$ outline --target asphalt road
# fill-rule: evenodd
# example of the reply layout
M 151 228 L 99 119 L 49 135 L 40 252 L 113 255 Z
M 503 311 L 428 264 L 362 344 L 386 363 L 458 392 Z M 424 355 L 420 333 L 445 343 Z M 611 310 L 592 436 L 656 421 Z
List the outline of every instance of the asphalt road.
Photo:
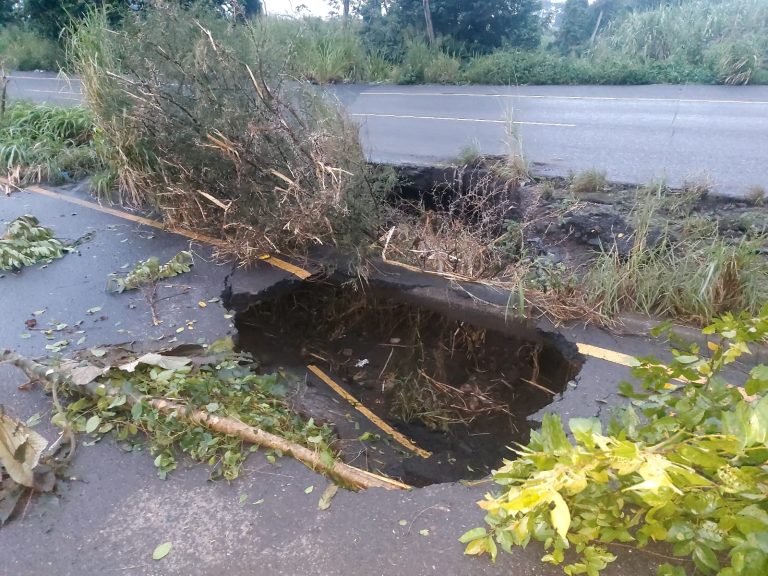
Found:
M 92 446 L 80 445 L 59 496 L 33 498 L 22 516 L 0 529 L 0 576 L 94 576 L 114 573 L 135 576 L 202 576 L 211 574 L 281 576 L 427 576 L 435 574 L 450 576 L 558 576 L 563 570 L 540 563 L 541 547 L 533 546 L 504 555 L 493 565 L 485 558 L 464 557 L 457 539 L 464 531 L 482 524 L 483 512 L 475 505 L 490 485 L 466 487 L 457 483 L 439 484 L 405 493 L 374 489 L 359 493 L 339 491 L 328 511 L 318 511 L 318 501 L 328 481 L 290 458 L 283 458 L 273 467 L 261 452 L 249 455 L 242 476 L 233 482 L 208 482 L 208 468 L 184 460 L 167 481 L 158 480 L 148 451 L 124 452 L 108 437 Z M 257 294 L 291 276 L 263 261 L 254 270 L 236 270 L 211 260 L 211 247 L 192 244 L 197 259 L 193 270 L 161 287 L 164 299 L 157 305 L 162 324 L 155 327 L 142 293 L 106 294 L 104 288 L 106 276 L 151 255 L 167 258 L 190 245 L 188 239 L 105 213 L 96 206 L 70 203 L 77 190 L 64 190 L 66 197 L 50 198 L 30 190 L 0 196 L 0 224 L 24 213 L 34 214 L 60 238 L 74 239 L 89 231 L 93 237 L 61 260 L 0 275 L 0 345 L 31 357 L 51 355 L 43 332 L 26 330 L 25 321 L 37 310 L 41 327 L 61 323 L 84 331 L 85 343 L 75 343 L 80 333 L 58 332 L 56 337 L 73 341 L 62 353 L 69 356 L 74 348 L 129 342 L 151 347 L 153 341 L 188 343 L 211 341 L 234 332 L 231 320 L 219 302 L 200 308 L 197 303 L 223 294 L 226 279 Z M 575 382 L 546 409 L 567 417 L 608 414 L 608 407 L 618 403 L 616 384 L 629 376 L 629 368 L 590 356 Z M 43 415 L 38 431 L 52 441 L 57 433 L 48 423 L 50 400 L 38 386 L 21 391 L 25 376 L 9 366 L 0 366 L 0 402 L 9 413 L 24 419 L 38 412 Z M 656 344 L 640 337 L 619 337 L 596 329 L 577 326 L 560 330 L 566 339 L 640 355 L 654 353 Z M 604 576 L 636 576 L 653 573 L 653 557 L 625 552 Z M 155 546 L 170 540 L 174 550 L 159 563 L 150 558 Z M 102 309 L 96 314 L 86 312 L 97 305 Z
M 661 179 L 676 187 L 689 179 L 709 178 L 720 194 L 742 196 L 753 186 L 768 186 L 768 87 L 684 86 L 527 86 L 523 87 L 366 85 L 330 87 L 361 127 L 361 133 L 368 156 L 373 161 L 426 164 L 451 160 L 469 146 L 487 154 L 503 154 L 508 150 L 507 135 L 510 119 L 536 174 L 560 176 L 592 168 L 604 170 L 611 180 L 639 184 Z M 10 97 L 65 103 L 78 102 L 81 96 L 79 82 L 68 83 L 44 73 L 21 73 L 10 81 Z

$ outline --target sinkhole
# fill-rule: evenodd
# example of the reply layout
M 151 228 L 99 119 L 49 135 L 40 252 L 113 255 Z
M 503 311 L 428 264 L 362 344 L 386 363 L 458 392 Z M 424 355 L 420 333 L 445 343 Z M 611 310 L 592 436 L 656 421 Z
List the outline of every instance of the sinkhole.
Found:
M 337 436 L 335 447 L 348 464 L 399 479 L 413 486 L 481 478 L 513 455 L 508 446 L 527 442 L 532 425 L 528 418 L 552 402 L 578 373 L 583 362 L 575 347 L 559 335 L 497 321 L 493 328 L 479 316 L 438 299 L 412 299 L 408 291 L 371 283 L 364 286 L 324 281 L 279 284 L 255 297 L 247 309 L 236 316 L 239 349 L 251 353 L 264 371 L 278 371 L 291 377 L 287 397 L 291 408 L 306 418 L 332 426 Z

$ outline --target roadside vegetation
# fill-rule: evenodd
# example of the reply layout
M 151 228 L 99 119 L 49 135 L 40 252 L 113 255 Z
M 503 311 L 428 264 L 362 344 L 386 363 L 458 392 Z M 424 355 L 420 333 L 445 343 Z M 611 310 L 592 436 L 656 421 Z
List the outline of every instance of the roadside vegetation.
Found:
M 37 182 L 46 181 L 57 184 L 80 179 L 100 168 L 99 147 L 90 113 L 83 107 L 64 107 L 17 103 L 0 112 L 0 171 L 12 187 Z
M 507 313 L 528 316 L 544 314 L 556 322 L 578 319 L 607 324 L 626 313 L 675 318 L 702 326 L 724 312 L 746 310 L 754 314 L 768 298 L 765 223 L 760 194 L 755 192 L 753 206 L 726 229 L 704 209 L 710 188 L 706 181 L 692 181 L 679 191 L 658 184 L 617 194 L 598 169 L 576 174 L 567 182 L 532 182 L 517 133 L 510 128 L 508 157 L 486 160 L 469 148 L 432 190 L 422 190 L 417 198 L 400 195 L 403 185 L 391 169 L 367 165 L 354 127 L 333 104 L 307 86 L 289 83 L 295 59 L 316 55 L 315 74 L 327 76 L 334 67 L 320 56 L 338 50 L 357 55 L 359 46 L 331 43 L 319 52 L 298 42 L 294 50 L 282 50 L 264 22 L 235 27 L 217 16 L 203 19 L 183 9 L 167 7 L 146 13 L 141 22 L 112 31 L 105 11 L 91 11 L 69 35 L 68 53 L 84 84 L 88 109 L 15 104 L 5 112 L 0 161 L 13 185 L 42 180 L 57 183 L 91 174 L 91 188 L 99 198 L 156 208 L 171 226 L 200 230 L 227 241 L 220 252 L 246 263 L 273 252 L 303 254 L 319 245 L 332 245 L 353 256 L 352 268 L 364 275 L 366 258 L 377 255 L 394 264 L 511 290 Z M 191 42 L 196 58 L 186 58 Z
M 351 0 L 349 16 L 342 16 L 339 2 L 331 18 L 270 16 L 257 18 L 260 2 L 229 3 L 240 8 L 234 11 L 210 0 L 194 3 L 194 9 L 228 22 L 232 35 L 247 43 L 248 28 L 258 23 L 259 32 L 272 51 L 292 55 L 284 72 L 317 83 L 368 82 L 513 85 L 518 84 L 640 84 L 657 83 L 762 84 L 768 82 L 768 41 L 764 32 L 768 27 L 768 6 L 761 0 L 597 0 L 569 0 L 560 8 L 542 12 L 536 0 L 515 1 L 514 8 L 490 0 L 468 4 L 452 0 L 431 0 L 431 18 L 428 27 L 421 0 L 398 0 L 386 3 L 386 11 L 378 0 Z M 66 38 L 71 16 L 80 20 L 97 2 L 69 1 L 50 6 L 40 2 L 0 4 L 0 62 L 8 69 L 69 69 L 60 49 Z M 118 29 L 143 17 L 152 2 L 146 2 L 138 15 L 128 10 L 124 2 L 103 2 L 110 27 Z
M 607 427 L 598 418 L 574 418 L 569 421 L 570 437 L 557 415 L 545 415 L 541 431 L 532 433 L 529 445 L 516 447 L 517 459 L 506 461 L 493 475 L 498 492 L 488 494 L 478 505 L 487 512 L 487 527 L 475 528 L 462 536 L 468 554 L 487 554 L 495 560 L 499 547 L 507 552 L 535 541 L 544 545 L 543 562 L 563 566 L 564 573 L 597 575 L 619 556 L 630 553 L 648 554 L 659 563 L 657 575 L 716 574 L 723 576 L 760 576 L 768 572 L 768 505 L 768 474 L 765 465 L 768 449 L 768 365 L 757 365 L 735 383 L 723 374 L 741 357 L 768 341 L 768 307 L 756 315 L 725 315 L 703 330 L 710 341 L 706 353 L 695 347 L 673 351 L 673 360 L 667 364 L 650 357 L 638 360 L 632 374 L 642 386 L 639 393 L 627 382 L 619 388 L 631 403 L 616 412 Z

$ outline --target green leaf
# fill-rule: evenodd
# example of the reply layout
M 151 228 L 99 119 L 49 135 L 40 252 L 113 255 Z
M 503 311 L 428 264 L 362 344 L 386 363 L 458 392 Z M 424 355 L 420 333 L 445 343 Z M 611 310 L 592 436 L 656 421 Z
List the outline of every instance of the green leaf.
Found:
M 555 414 L 545 414 L 543 420 L 541 431 L 541 440 L 544 446 L 545 450 L 553 452 L 568 450 L 572 448 L 563 429 L 562 422 L 559 416 Z
M 87 421 L 85 427 L 85 432 L 90 433 L 94 432 L 99 426 L 101 423 L 101 417 L 97 415 L 92 415 Z
M 598 418 L 573 418 L 569 420 L 569 426 L 576 440 L 590 447 L 594 446 L 594 435 L 602 435 L 602 427 Z
M 171 551 L 172 547 L 172 542 L 166 542 L 157 546 L 153 552 L 152 557 L 155 561 L 160 560 L 166 556 Z
M 699 568 L 706 572 L 712 571 L 716 572 L 720 569 L 720 565 L 716 555 L 712 549 L 705 545 L 701 544 L 694 547 L 693 556 L 694 561 Z
M 465 533 L 459 538 L 459 542 L 465 544 L 471 541 L 479 538 L 483 538 L 487 536 L 487 529 L 480 527 L 469 530 Z
M 305 494 L 309 494 L 313 492 L 314 488 L 314 486 L 312 485 L 304 489 L 304 492 Z

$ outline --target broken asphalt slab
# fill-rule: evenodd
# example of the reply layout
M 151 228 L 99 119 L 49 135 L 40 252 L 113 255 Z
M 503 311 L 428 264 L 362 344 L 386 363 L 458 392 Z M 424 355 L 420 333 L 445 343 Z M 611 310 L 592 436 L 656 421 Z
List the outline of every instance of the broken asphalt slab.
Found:
M 0 530 L 0 576 L 136 574 L 141 575 L 254 574 L 267 575 L 354 575 L 363 572 L 381 575 L 557 575 L 562 571 L 540 563 L 541 550 L 536 546 L 502 555 L 494 565 L 485 558 L 465 557 L 457 538 L 467 530 L 482 524 L 483 512 L 474 504 L 492 485 L 439 484 L 405 493 L 374 489 L 359 493 L 339 491 L 328 510 L 319 512 L 317 503 L 328 481 L 292 459 L 282 458 L 274 467 L 259 453 L 250 454 L 240 478 L 232 482 L 209 482 L 207 467 L 186 462 L 165 481 L 158 479 L 148 451 L 125 452 L 107 437 L 94 445 L 80 448 L 68 473 L 67 491 L 58 498 L 34 498 L 19 517 Z M 188 239 L 81 206 L 23 191 L 0 199 L 0 219 L 6 221 L 31 212 L 61 238 L 75 239 L 92 230 L 93 238 L 62 259 L 0 278 L 0 346 L 31 356 L 53 355 L 43 333 L 20 339 L 32 311 L 46 310 L 37 318 L 44 329 L 49 321 L 74 326 L 82 319 L 86 340 L 79 348 L 127 342 L 152 343 L 211 341 L 235 333 L 228 311 L 215 301 L 201 309 L 198 303 L 221 297 L 226 283 L 239 294 L 245 283 L 256 294 L 293 276 L 264 262 L 246 272 L 213 261 L 210 247 L 194 244 L 195 266 L 191 272 L 170 280 L 159 296 L 172 296 L 157 304 L 162 325 L 152 326 L 150 311 L 141 293 L 107 294 L 104 289 L 107 275 L 154 255 L 166 259 L 191 246 Z M 617 403 L 616 384 L 629 375 L 626 367 L 589 357 L 575 383 L 547 409 L 568 417 L 600 414 L 602 408 Z M 12 414 L 25 419 L 39 411 L 47 422 L 51 403 L 38 386 L 28 392 L 17 389 L 26 381 L 22 373 L 4 365 L 0 369 L 0 401 Z M 619 337 L 591 328 L 575 327 L 559 331 L 568 339 L 634 354 L 655 353 L 655 344 L 642 338 Z M 633 576 L 650 573 L 652 564 L 643 554 L 623 550 L 618 561 L 604 573 L 608 576 Z M 423 284 L 420 290 L 445 291 L 451 287 L 409 275 L 396 281 Z M 152 550 L 165 541 L 173 542 L 172 551 L 160 561 L 152 561 Z M 62 335 L 73 342 L 61 352 L 73 353 L 78 335 Z M 43 423 L 39 429 L 51 440 L 55 431 Z M 174 296 L 188 285 L 189 292 Z

